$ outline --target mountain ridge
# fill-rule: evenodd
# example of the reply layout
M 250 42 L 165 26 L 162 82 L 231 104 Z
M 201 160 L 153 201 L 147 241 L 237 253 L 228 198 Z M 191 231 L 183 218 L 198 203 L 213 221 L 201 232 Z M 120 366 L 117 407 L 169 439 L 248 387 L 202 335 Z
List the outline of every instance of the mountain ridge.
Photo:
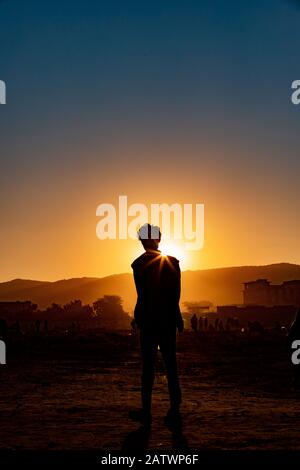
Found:
M 0 301 L 31 300 L 41 308 L 45 308 L 53 302 L 62 304 L 74 299 L 80 299 L 85 303 L 90 303 L 105 294 L 120 295 L 123 299 L 126 311 L 133 311 L 136 295 L 132 273 L 119 273 L 98 278 L 85 276 L 51 281 L 43 281 L 28 279 L 14 279 L 0 283 Z M 207 300 L 216 305 L 242 303 L 242 295 L 243 283 L 260 278 L 267 278 L 273 283 L 280 283 L 287 280 L 300 279 L 300 265 L 282 262 L 265 265 L 254 265 L 211 268 L 198 270 L 188 270 L 182 272 L 182 302 Z

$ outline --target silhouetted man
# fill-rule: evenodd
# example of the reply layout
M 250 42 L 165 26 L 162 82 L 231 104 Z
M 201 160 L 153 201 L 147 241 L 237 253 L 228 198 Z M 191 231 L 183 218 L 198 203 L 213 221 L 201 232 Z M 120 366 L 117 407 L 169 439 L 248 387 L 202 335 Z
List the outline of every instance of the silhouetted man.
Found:
M 181 394 L 177 372 L 176 349 L 176 329 L 183 332 L 183 322 L 179 306 L 180 292 L 180 272 L 179 261 L 174 257 L 162 255 L 158 248 L 161 237 L 160 228 L 146 224 L 140 228 L 138 235 L 145 250 L 143 254 L 132 263 L 137 294 L 137 301 L 134 314 L 135 321 L 140 331 L 140 338 L 142 361 L 142 410 L 136 413 L 132 412 L 130 417 L 145 424 L 151 424 L 151 401 L 155 370 L 155 361 L 157 350 L 159 345 L 166 368 L 170 400 L 170 408 L 165 419 L 166 423 L 172 425 L 180 420 L 180 414 L 179 409 L 181 401 Z

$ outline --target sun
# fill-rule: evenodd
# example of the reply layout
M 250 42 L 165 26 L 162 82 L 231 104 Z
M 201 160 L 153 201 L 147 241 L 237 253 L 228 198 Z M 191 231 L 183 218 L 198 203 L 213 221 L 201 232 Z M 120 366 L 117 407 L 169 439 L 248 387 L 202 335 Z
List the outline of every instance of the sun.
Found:
M 167 242 L 162 242 L 159 247 L 163 256 L 169 256 L 167 255 L 173 256 L 182 262 L 185 260 L 185 256 L 184 252 L 179 246 L 172 242 L 169 242 L 165 241 Z

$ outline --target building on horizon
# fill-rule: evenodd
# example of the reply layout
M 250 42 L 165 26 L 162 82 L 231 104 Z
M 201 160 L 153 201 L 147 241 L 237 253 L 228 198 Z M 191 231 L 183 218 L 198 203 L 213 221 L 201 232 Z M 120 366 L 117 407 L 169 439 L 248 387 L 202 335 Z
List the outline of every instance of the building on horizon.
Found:
M 266 279 L 257 279 L 256 281 L 244 282 L 243 299 L 243 304 L 246 306 L 255 305 L 270 306 L 268 307 L 277 306 L 282 306 L 291 305 L 300 307 L 300 280 L 295 280 L 285 281 L 281 284 L 272 284 Z

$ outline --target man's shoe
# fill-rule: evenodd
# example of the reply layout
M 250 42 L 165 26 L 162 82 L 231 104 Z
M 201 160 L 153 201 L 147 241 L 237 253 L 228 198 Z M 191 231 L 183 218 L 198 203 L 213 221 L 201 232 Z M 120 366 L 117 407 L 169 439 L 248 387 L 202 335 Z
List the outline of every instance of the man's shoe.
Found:
M 151 413 L 147 412 L 146 412 L 142 409 L 138 410 L 131 410 L 129 413 L 129 418 L 136 422 L 138 422 L 144 425 L 145 426 L 151 426 L 152 418 Z
M 164 419 L 165 425 L 169 428 L 173 429 L 176 428 L 180 428 L 182 424 L 181 416 L 179 408 L 173 409 L 174 408 L 170 408 L 167 413 L 167 414 Z

